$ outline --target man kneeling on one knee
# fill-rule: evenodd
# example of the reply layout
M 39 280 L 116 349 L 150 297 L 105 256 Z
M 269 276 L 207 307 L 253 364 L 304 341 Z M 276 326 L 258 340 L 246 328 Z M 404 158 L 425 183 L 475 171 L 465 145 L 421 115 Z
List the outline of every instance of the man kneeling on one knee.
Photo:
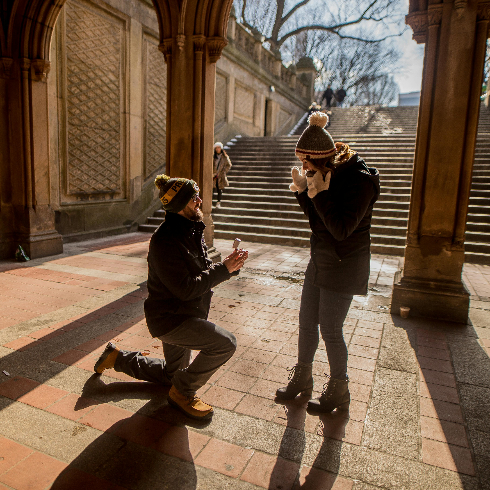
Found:
M 198 419 L 209 419 L 213 413 L 213 407 L 200 400 L 196 393 L 224 363 L 230 359 L 236 350 L 236 339 L 233 334 L 207 320 L 210 307 L 213 287 L 237 274 L 248 257 L 248 251 L 236 250 L 221 262 L 213 264 L 208 257 L 203 235 L 204 226 L 198 185 L 192 180 L 158 175 L 154 184 L 159 188 L 161 201 L 166 212 L 165 222 L 156 230 L 150 241 L 148 257 L 148 297 L 145 302 L 145 315 L 150 334 L 162 341 L 165 360 L 144 356 L 139 352 L 123 351 L 110 342 L 93 368 L 99 374 L 110 367 L 138 379 L 171 386 L 168 398 L 169 403 L 190 417 Z M 191 349 L 200 351 L 191 364 Z

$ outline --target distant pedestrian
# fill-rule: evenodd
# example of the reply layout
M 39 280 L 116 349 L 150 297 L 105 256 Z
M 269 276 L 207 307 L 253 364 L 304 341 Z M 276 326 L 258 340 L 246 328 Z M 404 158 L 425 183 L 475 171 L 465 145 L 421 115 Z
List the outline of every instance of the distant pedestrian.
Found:
M 326 107 L 329 108 L 331 107 L 331 104 L 334 93 L 332 89 L 330 84 L 328 84 L 327 88 L 324 92 L 322 96 L 321 102 L 322 104 L 324 99 L 326 102 Z
M 227 174 L 232 166 L 230 159 L 223 147 L 222 142 L 216 142 L 214 146 L 213 165 L 213 183 L 217 193 L 217 199 L 216 208 L 220 208 L 221 204 L 222 190 L 229 185 Z
M 314 101 L 313 101 L 311 105 L 309 107 L 308 112 L 308 116 L 314 112 L 321 110 L 321 106 Z
M 343 107 L 343 102 L 346 96 L 346 92 L 342 86 L 341 88 L 336 91 L 335 97 L 337 101 L 339 107 Z

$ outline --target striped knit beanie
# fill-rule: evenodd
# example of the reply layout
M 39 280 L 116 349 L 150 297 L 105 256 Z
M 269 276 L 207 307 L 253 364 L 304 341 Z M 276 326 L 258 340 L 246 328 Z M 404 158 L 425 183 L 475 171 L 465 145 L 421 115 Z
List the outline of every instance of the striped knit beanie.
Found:
M 328 115 L 322 112 L 318 111 L 311 114 L 308 119 L 309 125 L 303 132 L 296 145 L 296 154 L 301 162 L 306 157 L 311 159 L 326 158 L 336 154 L 336 148 L 333 140 L 331 136 L 324 128 L 328 121 Z
M 156 176 L 154 183 L 159 190 L 159 197 L 165 210 L 170 212 L 177 213 L 185 208 L 192 197 L 198 193 L 199 193 L 199 188 L 196 182 L 190 179 L 180 178 L 172 178 L 164 174 Z

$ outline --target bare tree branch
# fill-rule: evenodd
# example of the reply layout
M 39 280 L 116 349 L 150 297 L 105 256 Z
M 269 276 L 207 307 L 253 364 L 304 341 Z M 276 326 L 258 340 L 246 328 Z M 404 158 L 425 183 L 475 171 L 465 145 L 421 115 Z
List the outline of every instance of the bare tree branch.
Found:
M 281 20 L 281 26 L 285 24 L 293 14 L 301 8 L 306 5 L 311 1 L 309 0 L 303 0 L 294 6 Z
M 362 42 L 372 44 L 374 44 L 382 42 L 390 38 L 399 37 L 403 34 L 404 31 L 395 34 L 391 34 L 379 39 L 371 40 L 363 38 L 361 38 L 353 36 L 346 36 L 336 32 L 334 33 L 341 39 L 348 39 Z
M 265 40 L 275 44 L 279 47 L 289 38 L 293 36 L 296 36 L 301 33 L 307 31 L 312 31 L 316 30 L 329 32 L 342 38 L 359 40 L 365 42 L 376 43 L 388 38 L 389 37 L 397 36 L 400 34 L 389 35 L 381 39 L 373 40 L 352 36 L 344 36 L 339 32 L 342 28 L 358 24 L 366 19 L 362 17 L 358 17 L 357 19 L 330 26 L 320 25 L 322 24 L 314 25 L 302 26 L 287 33 L 276 41 L 271 37 Z

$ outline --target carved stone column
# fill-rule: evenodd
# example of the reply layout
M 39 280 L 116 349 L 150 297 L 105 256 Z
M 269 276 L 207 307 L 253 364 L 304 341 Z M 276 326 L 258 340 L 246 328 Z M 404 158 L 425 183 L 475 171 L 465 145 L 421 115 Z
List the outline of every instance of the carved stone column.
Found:
M 415 41 L 426 43 L 424 67 L 414 163 L 414 168 L 404 269 L 395 278 L 391 311 L 398 315 L 400 306 L 410 306 L 411 314 L 458 322 L 467 322 L 470 295 L 461 277 L 464 260 L 464 237 L 478 120 L 488 18 L 480 6 L 478 18 L 476 4 L 457 1 L 431 4 L 426 11 L 411 10 L 406 22 L 413 28 Z
M 3 116 L 8 113 L 8 121 L 1 139 L 6 138 L 6 151 L 2 165 L 2 177 L 6 176 L 8 180 L 5 184 L 11 187 L 8 197 L 2 191 L 2 200 L 6 197 L 7 203 L 0 212 L 10 214 L 7 232 L 3 231 L 0 237 L 2 243 L 0 247 L 3 258 L 12 258 L 17 245 L 21 245 L 31 259 L 61 253 L 63 252 L 62 238 L 55 228 L 54 212 L 51 206 L 49 156 L 48 103 L 48 93 L 46 80 L 50 67 L 49 62 L 41 59 L 32 60 L 24 58 L 8 62 L 9 68 L 8 72 L 3 70 L 4 77 L 10 78 L 4 86 L 7 103 L 2 109 Z
M 213 247 L 214 228 L 211 217 L 212 181 L 212 160 L 214 132 L 214 108 L 216 64 L 227 41 L 224 37 L 207 37 L 203 35 L 183 36 L 179 38 L 165 39 L 160 47 L 165 56 L 167 67 L 167 172 L 171 176 L 191 178 L 197 181 L 202 191 L 204 220 L 206 226 L 205 237 L 208 247 Z
M 14 252 L 14 216 L 12 204 L 12 184 L 11 180 L 10 151 L 9 123 L 10 119 L 9 114 L 9 86 L 11 78 L 12 68 L 13 62 L 11 58 L 0 58 L 0 258 L 5 258 L 12 257 Z

